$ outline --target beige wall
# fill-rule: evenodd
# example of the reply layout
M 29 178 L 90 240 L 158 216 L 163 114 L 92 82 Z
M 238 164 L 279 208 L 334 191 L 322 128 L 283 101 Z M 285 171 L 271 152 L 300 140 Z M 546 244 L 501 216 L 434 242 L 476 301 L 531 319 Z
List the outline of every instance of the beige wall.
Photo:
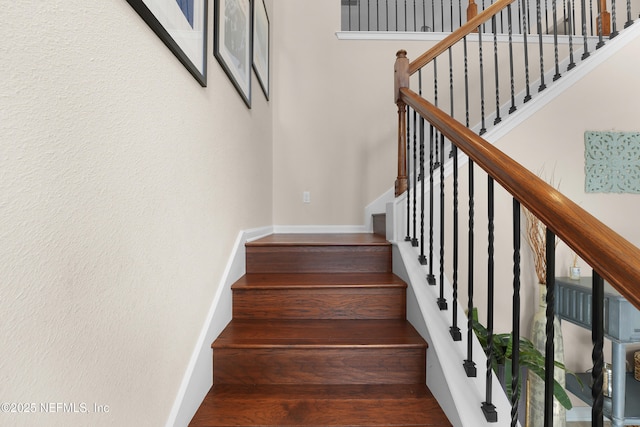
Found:
M 1 425 L 94 426 L 161 426 L 168 416 L 238 232 L 243 229 L 272 224 L 272 111 L 253 77 L 253 108 L 248 110 L 212 55 L 212 35 L 209 31 L 208 87 L 203 89 L 125 1 L 57 0 L 45 2 L 4 2 L 0 35 L 0 334 L 0 401 L 22 403 L 74 403 L 79 411 L 83 402 L 91 412 L 94 403 L 109 406 L 109 414 L 0 414 Z
M 275 5 L 278 21 L 274 31 L 274 43 L 279 47 L 273 69 L 275 94 L 273 99 L 275 112 L 274 131 L 274 222 L 280 225 L 363 225 L 363 208 L 393 186 L 396 177 L 397 141 L 397 114 L 393 99 L 393 68 L 396 51 L 404 47 L 418 53 L 432 46 L 431 42 L 350 41 L 337 39 L 335 32 L 340 30 L 340 1 L 319 1 L 279 0 Z M 302 203 L 302 191 L 311 191 L 311 204 Z

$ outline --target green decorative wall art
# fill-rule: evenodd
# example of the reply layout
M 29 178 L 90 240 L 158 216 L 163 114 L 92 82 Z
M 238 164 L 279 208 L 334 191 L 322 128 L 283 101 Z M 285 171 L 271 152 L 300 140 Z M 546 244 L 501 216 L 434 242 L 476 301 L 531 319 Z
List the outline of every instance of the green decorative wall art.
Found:
M 633 193 L 640 194 L 640 132 L 619 132 L 597 131 L 585 131 L 585 191 L 589 193 Z

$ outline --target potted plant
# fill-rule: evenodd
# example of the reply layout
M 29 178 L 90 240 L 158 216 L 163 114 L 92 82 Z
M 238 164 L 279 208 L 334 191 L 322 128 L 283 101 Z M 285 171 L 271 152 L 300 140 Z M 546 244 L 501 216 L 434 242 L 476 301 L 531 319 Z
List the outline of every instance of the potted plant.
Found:
M 504 366 L 504 386 L 508 397 L 510 400 L 513 394 L 512 385 L 512 357 L 513 345 L 512 334 L 508 333 L 493 333 L 492 338 L 493 348 L 492 367 L 497 376 L 499 371 L 499 366 Z M 545 357 L 534 345 L 531 341 L 524 337 L 520 337 L 519 361 L 520 367 L 525 368 L 540 378 L 544 380 L 545 372 Z M 473 308 L 472 319 L 473 329 L 480 343 L 485 351 L 488 349 L 488 342 L 489 334 L 487 329 L 478 320 L 477 309 Z M 561 405 L 567 409 L 572 409 L 572 404 L 563 386 L 556 380 L 554 380 L 554 396 Z M 555 366 L 560 369 L 571 374 L 562 363 L 558 361 L 554 361 Z M 517 390 L 519 396 L 521 390 Z

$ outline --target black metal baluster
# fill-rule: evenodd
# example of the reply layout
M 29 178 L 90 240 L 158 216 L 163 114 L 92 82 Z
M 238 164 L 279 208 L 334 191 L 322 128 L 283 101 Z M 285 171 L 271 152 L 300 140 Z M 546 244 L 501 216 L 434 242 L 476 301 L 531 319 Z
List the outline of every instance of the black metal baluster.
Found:
M 458 14 L 459 20 L 457 29 L 458 27 L 459 29 L 462 25 L 462 0 L 458 0 Z
M 445 244 L 445 194 L 444 171 L 444 134 L 440 133 L 440 163 L 441 161 L 440 170 L 440 260 L 439 293 L 439 297 L 437 301 L 437 304 L 440 310 L 447 310 L 447 302 L 444 296 L 444 266 L 445 250 L 444 252 Z
M 414 27 L 414 32 L 417 32 L 417 21 L 416 4 L 416 0 L 413 0 L 413 9 Z
M 386 25 L 385 27 L 386 31 L 390 31 L 389 26 L 389 11 L 388 0 L 385 0 L 385 13 Z
M 454 19 L 453 14 L 453 9 L 454 11 L 453 4 L 453 0 L 449 0 L 450 10 L 450 26 L 449 31 L 452 32 L 454 31 L 453 20 Z
M 436 282 L 433 270 L 434 234 L 434 145 L 437 140 L 435 127 L 430 124 L 430 139 L 429 162 L 430 185 L 429 200 L 429 259 L 428 263 L 429 267 L 429 271 L 427 277 L 427 281 L 429 285 L 435 286 Z
M 465 372 L 468 377 L 476 377 L 477 373 L 476 369 L 476 365 L 473 359 L 473 321 L 474 299 L 474 219 L 475 211 L 474 188 L 474 162 L 469 158 L 469 164 L 468 189 L 469 195 L 468 200 L 469 208 L 468 231 L 468 295 L 467 318 L 467 358 L 463 364 Z
M 483 32 L 480 28 L 478 32 L 479 60 L 480 86 L 480 92 L 481 114 L 481 128 L 478 135 L 482 135 L 486 132 L 485 111 L 484 88 L 484 77 L 483 54 L 483 47 L 482 36 Z
M 603 32 L 604 34 L 603 25 L 603 18 L 601 5 L 600 1 L 597 1 L 597 22 L 598 40 L 599 40 L 596 46 L 596 49 L 598 49 L 605 45 L 604 39 Z
M 431 26 L 432 31 L 435 31 L 435 0 L 431 0 L 431 10 L 432 14 L 431 18 L 432 22 L 432 28 Z
M 617 26 L 617 17 L 616 6 L 616 2 L 617 1 L 613 0 L 611 2 L 611 9 L 612 7 L 611 14 L 612 26 L 610 35 L 610 39 L 612 39 L 618 35 Z
M 631 0 L 627 0 L 626 4 L 627 12 L 627 22 L 626 22 L 624 27 L 626 28 L 633 24 L 634 20 L 632 19 L 631 8 Z
M 553 394 L 555 365 L 554 332 L 555 304 L 555 243 L 556 237 L 554 233 L 547 228 L 545 237 L 546 261 L 546 334 L 545 357 L 545 404 L 544 411 L 545 427 L 552 427 L 553 419 L 554 393 Z
M 396 27 L 396 31 L 399 31 L 398 24 L 398 0 L 395 0 L 395 15 Z
M 584 52 L 583 50 L 582 60 L 583 60 L 590 56 L 588 48 L 587 32 L 586 15 L 586 0 L 581 0 L 582 15 L 581 16 L 582 26 L 583 46 Z
M 486 380 L 486 400 L 482 404 L 482 409 L 486 419 L 490 422 L 497 422 L 497 412 L 495 407 L 492 403 L 492 383 L 493 375 L 492 366 L 494 357 L 493 336 L 494 306 L 494 284 L 495 280 L 494 269 L 494 243 L 495 239 L 494 232 L 494 220 L 495 216 L 494 211 L 495 202 L 494 191 L 494 178 L 488 177 L 487 197 L 488 209 L 488 245 L 487 284 L 488 288 L 487 305 L 487 347 L 485 351 L 487 357 L 487 361 L 485 370 Z
M 376 29 L 374 30 L 378 31 L 380 30 L 379 15 L 379 0 L 376 0 Z
M 453 64 L 453 60 L 452 47 L 448 47 L 449 63 L 449 80 L 450 86 L 450 113 L 451 117 L 454 117 L 454 85 Z
M 542 21 L 541 12 L 541 0 L 536 0 L 537 27 L 538 31 L 539 43 L 539 49 L 540 53 L 539 57 L 540 63 L 540 85 L 537 92 L 540 92 L 547 88 L 544 79 L 544 64 L 543 57 L 544 53 L 543 44 Z
M 520 368 L 519 356 L 520 340 L 520 262 L 521 258 L 520 253 L 521 243 L 520 210 L 520 202 L 513 198 L 513 244 L 514 242 L 513 264 L 513 305 L 512 318 L 512 373 L 511 422 L 511 426 L 514 427 L 518 425 L 518 414 L 519 388 L 520 376 L 519 374 Z
M 590 0 L 590 19 L 591 35 L 594 35 L 593 15 L 593 2 L 594 1 Z
M 407 0 L 404 0 L 404 31 L 408 31 L 408 27 L 407 18 L 408 18 L 407 13 Z
M 428 32 L 428 27 L 426 23 L 426 7 L 425 0 L 423 0 L 422 3 L 422 4 L 423 24 L 421 29 L 426 32 L 427 30 Z
M 568 34 L 567 31 L 568 30 L 567 25 L 567 5 L 566 0 L 563 0 L 563 34 Z
M 593 363 L 592 378 L 592 396 L 593 400 L 592 413 L 592 427 L 603 427 L 603 406 L 604 400 L 602 387 L 603 383 L 603 370 L 604 360 L 603 355 L 604 333 L 604 282 L 601 276 L 594 270 L 592 274 L 592 340 L 593 344 L 592 359 Z
M 527 6 L 528 2 L 524 0 L 522 2 L 523 11 L 522 14 L 522 23 L 523 29 L 522 33 L 523 37 L 524 59 L 525 73 L 525 85 L 526 93 L 524 99 L 524 103 L 528 102 L 531 98 L 530 87 L 529 64 L 528 55 L 528 40 L 527 42 L 529 20 L 528 17 L 529 14 Z
M 557 80 L 561 77 L 559 65 L 558 42 L 557 14 L 557 0 L 552 0 L 552 7 L 553 27 L 554 47 L 555 69 L 555 74 L 553 78 L 553 82 Z
M 361 20 L 361 2 L 357 2 L 358 14 L 358 31 L 362 31 Z
M 517 108 L 515 104 L 515 90 L 514 73 L 513 50 L 512 25 L 512 14 L 511 5 L 508 5 L 507 9 L 508 19 L 508 40 L 509 50 L 510 72 L 510 86 L 511 102 L 511 106 L 509 110 L 509 114 L 515 112 Z
M 499 82 L 499 64 L 498 51 L 497 34 L 496 17 L 495 14 L 492 18 L 492 22 L 494 39 L 494 64 L 495 70 L 496 107 L 496 116 L 494 120 L 494 125 L 495 125 L 501 122 L 500 111 L 500 105 Z
M 468 62 L 468 53 L 467 38 L 466 35 L 463 39 L 464 68 L 465 92 L 465 123 L 467 128 L 471 127 L 470 126 L 470 116 L 469 93 L 469 85 Z
M 548 35 L 549 31 L 549 27 L 548 12 L 548 2 L 549 1 L 545 0 L 545 5 L 544 9 L 545 13 L 545 31 Z
M 413 159 L 414 163 L 413 184 L 414 191 L 413 194 L 413 237 L 411 241 L 413 247 L 418 247 L 417 230 L 417 173 L 418 169 L 417 164 L 417 124 L 416 126 L 417 118 L 417 113 L 415 109 L 413 109 Z
M 434 58 L 433 62 L 434 68 L 434 104 L 437 108 L 438 106 L 438 88 L 437 65 L 437 58 Z M 435 160 L 434 167 L 437 168 L 441 166 L 441 164 L 439 160 L 440 157 L 438 153 L 439 153 L 439 144 L 435 143 Z
M 458 326 L 457 316 L 458 294 L 458 252 L 459 248 L 458 205 L 458 149 L 456 145 L 452 143 L 453 165 L 453 286 L 452 319 L 452 326 L 450 329 L 450 333 L 454 341 L 461 341 L 461 332 Z
M 406 135 L 407 143 L 407 153 L 406 157 L 407 167 L 407 198 L 406 196 L 407 204 L 407 233 L 404 241 L 410 242 L 412 240 L 411 237 L 411 188 L 412 190 L 410 175 L 411 177 L 411 145 L 410 130 L 411 126 L 410 119 L 410 111 L 408 106 L 407 108 L 407 131 L 406 129 L 407 137 Z
M 351 8 L 352 10 L 351 4 L 349 4 L 347 5 L 348 13 L 348 31 L 350 31 L 352 30 L 351 25 L 352 18 L 351 17 Z
M 440 3 L 440 8 L 441 14 L 440 12 L 441 18 L 441 31 L 444 32 L 445 32 L 444 21 L 444 0 L 441 0 Z
M 573 13 L 569 13 L 568 17 L 569 45 L 569 52 L 570 62 L 567 68 L 567 72 L 572 69 L 576 66 L 574 59 L 573 37 L 574 25 L 574 17 Z M 573 9 L 571 0 L 567 0 L 567 7 L 572 11 Z
M 420 219 L 420 250 L 419 261 L 421 265 L 426 265 L 427 262 L 424 250 L 425 230 L 424 231 L 425 202 L 425 182 L 426 178 L 424 172 L 424 154 L 425 146 L 424 148 L 425 139 L 424 135 L 425 127 L 425 120 L 421 115 L 420 120 L 420 156 L 419 160 L 420 164 L 420 172 L 419 181 L 421 182 Z M 419 90 L 419 94 L 422 98 L 422 69 L 418 70 Z

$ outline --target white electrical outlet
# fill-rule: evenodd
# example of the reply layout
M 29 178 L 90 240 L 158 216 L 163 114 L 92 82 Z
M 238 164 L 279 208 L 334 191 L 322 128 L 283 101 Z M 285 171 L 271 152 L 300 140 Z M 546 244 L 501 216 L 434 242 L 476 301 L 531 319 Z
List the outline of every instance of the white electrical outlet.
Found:
M 310 192 L 308 191 L 304 191 L 303 194 L 303 203 L 310 203 L 311 201 Z

